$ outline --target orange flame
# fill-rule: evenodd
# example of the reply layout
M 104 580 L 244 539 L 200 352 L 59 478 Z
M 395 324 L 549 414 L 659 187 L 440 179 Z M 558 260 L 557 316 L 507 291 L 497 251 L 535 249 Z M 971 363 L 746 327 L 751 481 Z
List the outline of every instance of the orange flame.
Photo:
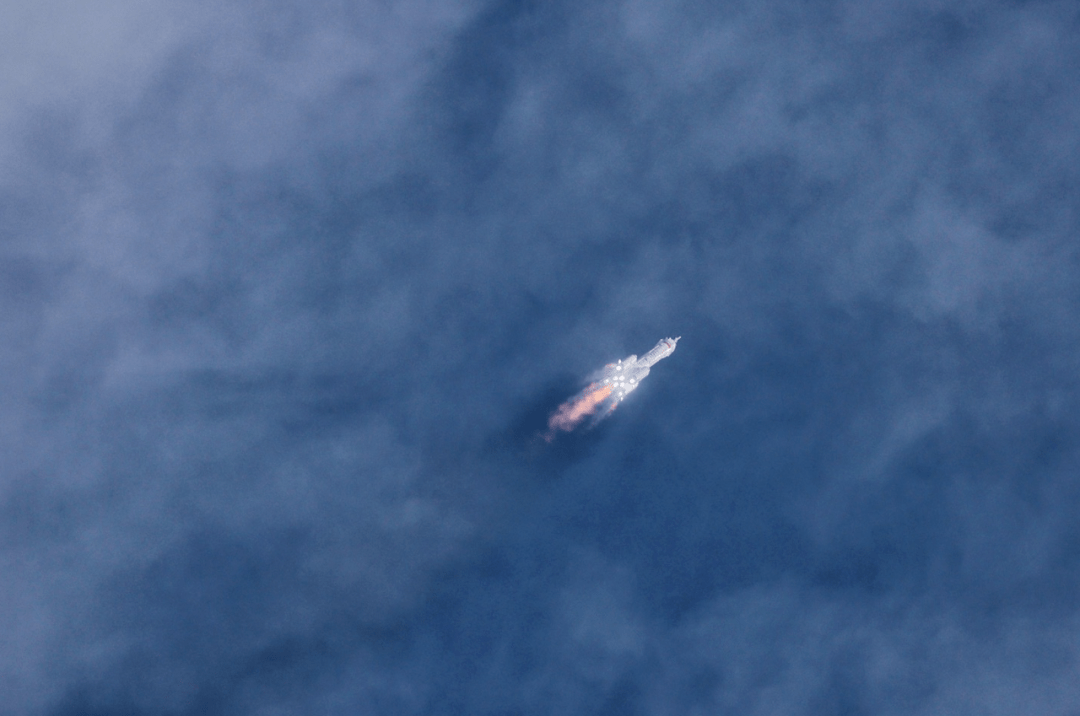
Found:
M 561 405 L 548 421 L 549 430 L 545 435 L 545 439 L 550 442 L 554 436 L 556 430 L 571 431 L 588 416 L 593 414 L 601 403 L 611 395 L 611 386 L 598 387 L 595 383 L 587 387 L 581 397 L 572 399 Z

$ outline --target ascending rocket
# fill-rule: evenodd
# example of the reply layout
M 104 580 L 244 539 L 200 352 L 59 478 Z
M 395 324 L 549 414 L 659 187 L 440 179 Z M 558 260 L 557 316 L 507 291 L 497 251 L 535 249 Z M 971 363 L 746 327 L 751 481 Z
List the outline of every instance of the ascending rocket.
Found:
M 605 366 L 600 373 L 600 384 L 611 387 L 612 392 L 611 396 L 616 403 L 622 401 L 625 396 L 637 388 L 640 383 L 649 373 L 652 366 L 673 353 L 680 337 L 663 339 L 647 353 L 639 359 L 636 355 L 632 355 L 627 358 L 616 363 Z
M 624 398 L 637 387 L 648 374 L 654 364 L 672 354 L 680 337 L 663 339 L 640 359 L 635 355 L 606 366 L 594 376 L 594 381 L 580 393 L 564 403 L 549 418 L 547 431 L 543 436 L 549 443 L 559 431 L 572 431 L 588 417 L 592 416 L 591 426 L 607 417 Z

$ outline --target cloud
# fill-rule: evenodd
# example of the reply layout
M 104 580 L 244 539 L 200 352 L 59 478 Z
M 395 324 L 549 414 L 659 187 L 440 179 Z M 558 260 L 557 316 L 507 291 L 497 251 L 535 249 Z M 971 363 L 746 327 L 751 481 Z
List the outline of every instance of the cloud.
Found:
M 355 711 L 397 713 L 498 709 L 559 713 L 858 712 L 1067 708 L 1075 629 L 1075 323 L 1073 156 L 1077 108 L 1070 8 L 1051 2 L 1012 7 L 944 2 L 706 7 L 691 3 L 416 3 L 254 2 L 230 6 L 59 2 L 3 8 L 0 95 L 0 389 L 0 654 L 1 713 Z M 604 362 L 684 334 L 673 363 L 589 439 L 537 456 L 514 440 L 535 433 L 575 379 Z

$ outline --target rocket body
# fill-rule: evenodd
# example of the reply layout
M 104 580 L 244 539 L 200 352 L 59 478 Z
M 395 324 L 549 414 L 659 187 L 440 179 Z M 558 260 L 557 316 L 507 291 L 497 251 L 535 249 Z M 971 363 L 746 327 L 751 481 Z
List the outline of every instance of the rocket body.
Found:
M 663 339 L 640 359 L 635 355 L 606 366 L 593 376 L 594 381 L 580 393 L 564 403 L 549 418 L 547 431 L 542 437 L 549 442 L 553 440 L 558 431 L 571 431 L 588 418 L 592 426 L 607 417 L 628 394 L 637 388 L 640 383 L 649 373 L 652 366 L 673 353 L 680 337 Z
M 643 379 L 649 374 L 651 367 L 664 358 L 672 354 L 680 337 L 663 339 L 647 353 L 640 358 L 634 355 L 604 367 L 600 374 L 600 385 L 610 387 L 612 403 L 610 409 L 614 409 L 614 405 L 623 400 L 627 395 L 638 387 Z

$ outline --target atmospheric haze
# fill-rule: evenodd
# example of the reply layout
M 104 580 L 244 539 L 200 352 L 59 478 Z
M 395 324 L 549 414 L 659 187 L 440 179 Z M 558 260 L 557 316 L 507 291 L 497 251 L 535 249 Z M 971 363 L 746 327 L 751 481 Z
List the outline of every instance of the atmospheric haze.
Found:
M 1076 716 L 1080 697 L 1080 4 L 1073 0 L 761 0 L 746 2 L 615 0 L 2 0 L 0 29 L 0 716 L 362 714 L 366 716 L 696 714 Z M 674 331 L 693 341 L 600 429 L 585 433 L 642 379 L 616 363 L 590 377 L 586 372 Z

